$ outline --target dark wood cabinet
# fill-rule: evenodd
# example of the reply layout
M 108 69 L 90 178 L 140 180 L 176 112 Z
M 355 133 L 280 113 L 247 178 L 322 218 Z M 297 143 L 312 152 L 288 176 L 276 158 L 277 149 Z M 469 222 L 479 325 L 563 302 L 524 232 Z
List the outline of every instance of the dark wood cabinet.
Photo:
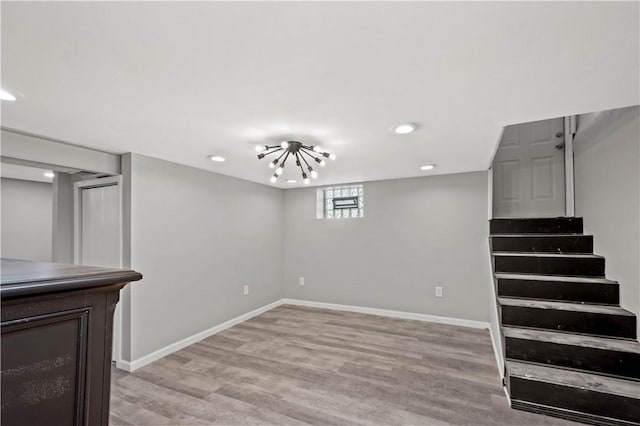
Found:
M 140 280 L 142 275 L 134 271 L 6 259 L 2 259 L 1 282 L 1 417 L 3 426 L 21 425 L 108 425 L 110 386 L 113 315 L 119 297 L 119 290 L 129 282 Z

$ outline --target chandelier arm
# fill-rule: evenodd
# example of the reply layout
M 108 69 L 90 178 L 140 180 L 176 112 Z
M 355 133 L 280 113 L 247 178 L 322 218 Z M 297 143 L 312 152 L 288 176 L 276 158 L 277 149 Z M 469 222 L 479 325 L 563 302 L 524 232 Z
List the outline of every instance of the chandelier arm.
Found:
M 280 166 L 280 167 L 284 169 L 286 161 L 290 153 L 289 151 L 286 151 L 286 156 L 285 157 Z M 284 153 L 280 156 L 283 157 L 281 156 L 285 154 L 285 153 Z
M 288 153 L 288 151 L 286 151 L 281 154 L 280 155 L 277 159 L 278 161 L 279 163 L 279 161 L 284 155 Z
M 304 150 L 301 150 L 301 152 L 305 153 L 307 155 L 314 161 L 317 163 L 321 164 L 322 160 L 318 157 L 309 153 Z
M 305 150 L 304 149 L 299 151 L 307 155 L 313 159 L 314 161 L 316 157 L 315 157 L 311 154 Z
M 278 149 L 268 152 L 263 152 L 263 155 L 266 156 L 282 150 L 284 148 L 278 148 Z M 273 148 L 268 148 L 271 149 Z
M 323 153 L 330 154 L 329 152 L 325 151 L 320 152 L 314 151 L 313 146 L 301 145 L 301 148 L 305 149 L 309 151 L 317 154 L 321 154 L 322 155 Z
M 300 157 L 298 153 L 295 153 L 296 157 L 298 166 L 300 167 L 303 178 L 304 178 L 305 174 L 305 172 L 301 163 L 300 162 Z M 303 159 L 304 161 L 304 158 Z M 306 163 L 306 160 L 305 161 Z
M 309 153 L 309 152 L 313 152 L 312 149 L 311 149 L 308 147 L 301 147 L 300 151 L 301 149 L 301 151 Z
M 310 168 L 311 167 L 305 157 L 301 155 L 300 158 L 302 158 L 302 159 L 308 168 Z

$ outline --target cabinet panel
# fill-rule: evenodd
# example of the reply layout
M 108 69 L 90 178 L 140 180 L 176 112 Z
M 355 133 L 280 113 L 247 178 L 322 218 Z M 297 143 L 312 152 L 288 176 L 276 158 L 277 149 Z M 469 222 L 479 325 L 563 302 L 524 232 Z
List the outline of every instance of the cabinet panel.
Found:
M 85 373 L 88 331 L 87 327 L 90 310 L 79 310 L 74 312 L 62 312 L 21 319 L 2 323 L 1 378 L 2 404 L 2 425 L 80 425 L 84 423 L 85 407 Z

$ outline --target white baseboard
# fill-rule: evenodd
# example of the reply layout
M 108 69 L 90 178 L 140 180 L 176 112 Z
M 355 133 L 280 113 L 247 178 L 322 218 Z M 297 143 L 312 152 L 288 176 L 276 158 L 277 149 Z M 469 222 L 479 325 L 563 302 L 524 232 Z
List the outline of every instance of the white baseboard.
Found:
M 360 313 L 389 317 L 461 326 L 479 329 L 490 329 L 489 323 L 485 322 L 432 315 L 389 310 L 348 305 L 326 303 L 284 298 L 254 310 L 164 347 L 149 354 L 130 362 L 122 360 L 116 363 L 116 367 L 125 371 L 132 372 L 150 363 L 186 347 L 270 310 L 281 305 L 286 304 Z
M 498 369 L 500 380 L 501 378 L 501 385 L 508 401 L 509 405 L 511 405 L 510 395 L 506 386 L 502 386 L 502 384 L 506 378 L 504 374 L 504 365 L 502 364 L 503 360 L 502 359 L 501 352 L 499 352 L 500 342 L 496 340 L 493 331 L 491 327 L 489 328 L 494 355 Z M 499 333 L 498 339 L 501 339 L 501 335 Z
M 495 359 L 496 363 L 501 379 L 504 379 L 504 365 L 502 364 L 502 360 L 499 354 L 499 343 L 494 335 L 493 329 L 490 327 L 489 329 L 490 333 L 491 341 Z M 500 339 L 501 337 L 500 335 L 496 338 Z
M 284 298 L 286 299 L 282 299 L 282 304 L 288 304 L 334 310 L 345 311 L 375 315 L 396 318 L 406 319 L 429 322 L 453 325 L 481 329 L 490 329 L 489 323 L 480 321 L 470 320 L 448 317 L 439 316 L 382 309 L 357 306 L 317 302 Z
M 116 367 L 128 372 L 132 372 L 150 363 L 204 339 L 227 329 L 270 310 L 282 304 L 283 298 L 269 304 L 239 316 L 220 324 L 181 340 L 166 346 L 149 354 L 130 362 L 124 361 L 116 362 Z

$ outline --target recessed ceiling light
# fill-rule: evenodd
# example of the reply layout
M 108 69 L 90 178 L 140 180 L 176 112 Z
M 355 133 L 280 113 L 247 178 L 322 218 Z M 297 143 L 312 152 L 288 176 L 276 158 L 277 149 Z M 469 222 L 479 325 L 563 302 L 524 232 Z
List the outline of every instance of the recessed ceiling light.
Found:
M 435 168 L 437 166 L 434 164 L 427 164 L 429 165 L 425 165 L 419 168 L 422 170 L 431 170 Z
M 53 178 L 55 176 L 53 172 L 46 172 L 45 171 L 44 176 L 48 178 Z
M 208 157 L 211 161 L 219 162 L 223 162 L 227 160 L 224 157 L 215 155 L 212 155 Z
M 4 90 L 0 89 L 0 99 L 2 100 L 11 101 L 15 101 L 16 99 L 16 97 L 10 93 Z
M 294 179 L 288 179 L 287 178 L 286 183 L 292 183 L 290 184 L 295 183 L 298 182 Z
M 412 132 L 416 130 L 417 126 L 415 124 L 411 123 L 406 123 L 398 125 L 394 128 L 394 132 L 397 134 L 407 134 Z

